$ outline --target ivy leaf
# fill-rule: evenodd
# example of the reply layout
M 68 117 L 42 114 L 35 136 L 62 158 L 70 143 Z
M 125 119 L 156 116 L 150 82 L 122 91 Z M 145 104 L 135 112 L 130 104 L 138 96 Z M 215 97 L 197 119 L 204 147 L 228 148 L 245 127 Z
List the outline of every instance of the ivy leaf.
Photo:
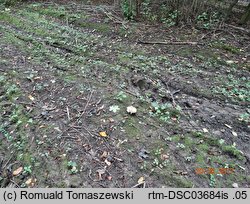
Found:
M 111 111 L 115 113 L 120 110 L 119 106 L 115 105 L 111 106 L 110 105 L 109 111 Z

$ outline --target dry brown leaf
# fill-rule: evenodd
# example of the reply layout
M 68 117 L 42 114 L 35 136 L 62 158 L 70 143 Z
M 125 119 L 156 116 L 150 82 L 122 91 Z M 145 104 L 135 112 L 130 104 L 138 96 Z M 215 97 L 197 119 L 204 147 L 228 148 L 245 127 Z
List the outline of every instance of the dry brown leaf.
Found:
M 24 183 L 28 186 L 32 183 L 32 178 L 30 178 Z
M 169 159 L 169 155 L 167 154 L 161 154 L 161 158 L 162 160 L 166 160 Z
M 108 176 L 107 178 L 110 182 L 112 180 L 112 176 Z
M 28 98 L 32 101 L 36 100 L 35 99 L 32 95 L 29 95 Z
M 100 133 L 99 131 L 99 135 L 102 137 L 107 137 L 108 136 L 106 132 L 105 131 L 101 131 Z
M 106 158 L 104 162 L 109 166 L 111 166 L 111 162 L 109 162 Z
M 23 171 L 23 167 L 20 167 L 14 171 L 13 172 L 13 176 L 17 176 L 18 175 Z
M 106 151 L 104 151 L 100 157 L 102 158 L 106 158 L 108 156 L 108 152 Z
M 106 170 L 104 169 L 99 169 L 96 171 L 98 174 L 99 180 L 102 180 L 102 175 L 105 174 Z
M 145 182 L 145 178 L 144 177 L 140 177 L 138 180 L 138 184 L 141 184 Z
M 30 178 L 24 183 L 29 187 L 34 187 L 35 183 L 36 183 L 37 179 Z
M 109 118 L 109 122 L 112 123 L 116 121 L 112 118 Z

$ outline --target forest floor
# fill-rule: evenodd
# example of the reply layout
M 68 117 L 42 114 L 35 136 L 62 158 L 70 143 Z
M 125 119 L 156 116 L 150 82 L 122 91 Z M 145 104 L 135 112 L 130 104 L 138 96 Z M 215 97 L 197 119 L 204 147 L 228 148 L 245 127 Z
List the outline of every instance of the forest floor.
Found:
M 250 78 L 249 47 L 250 37 L 244 31 L 236 30 L 228 26 L 219 29 L 205 30 L 188 27 L 164 28 L 161 24 L 153 25 L 140 22 L 124 22 L 111 17 L 108 12 L 109 6 L 93 6 L 76 3 L 61 4 L 49 3 L 30 3 L 0 10 L 0 187 L 170 187 L 250 187 Z M 127 112 L 127 106 L 134 106 L 138 111 L 133 114 Z M 169 42 L 165 44 L 145 44 L 145 42 Z M 179 45 L 172 42 L 185 42 Z

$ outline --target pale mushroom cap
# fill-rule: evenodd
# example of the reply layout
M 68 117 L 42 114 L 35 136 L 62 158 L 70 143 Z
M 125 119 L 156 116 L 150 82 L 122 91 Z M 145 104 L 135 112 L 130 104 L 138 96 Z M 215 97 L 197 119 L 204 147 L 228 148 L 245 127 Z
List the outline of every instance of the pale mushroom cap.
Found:
M 136 108 L 132 106 L 128 106 L 127 108 L 127 112 L 131 114 L 135 114 L 137 111 L 137 109 Z

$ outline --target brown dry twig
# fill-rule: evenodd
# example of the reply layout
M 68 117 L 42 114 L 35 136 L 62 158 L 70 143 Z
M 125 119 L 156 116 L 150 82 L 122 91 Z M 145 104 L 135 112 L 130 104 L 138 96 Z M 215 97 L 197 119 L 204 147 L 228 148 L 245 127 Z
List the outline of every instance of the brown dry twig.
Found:
M 228 24 L 224 24 L 229 27 L 243 32 L 247 34 L 248 35 L 250 35 L 250 30 L 242 27 L 239 27 Z
M 170 42 L 169 40 L 169 42 L 153 41 L 146 41 L 138 40 L 138 43 L 143 44 L 155 44 L 170 45 L 200 45 L 201 43 L 189 41 L 176 41 Z
M 146 184 L 144 181 L 143 183 L 139 183 L 131 187 L 132 188 L 139 188 L 140 187 L 145 188 Z
M 101 11 L 111 20 L 115 23 L 122 24 L 122 26 L 126 29 L 128 29 L 128 26 L 125 24 L 128 22 L 126 22 L 122 19 L 115 15 L 110 12 L 109 12 L 102 8 Z

